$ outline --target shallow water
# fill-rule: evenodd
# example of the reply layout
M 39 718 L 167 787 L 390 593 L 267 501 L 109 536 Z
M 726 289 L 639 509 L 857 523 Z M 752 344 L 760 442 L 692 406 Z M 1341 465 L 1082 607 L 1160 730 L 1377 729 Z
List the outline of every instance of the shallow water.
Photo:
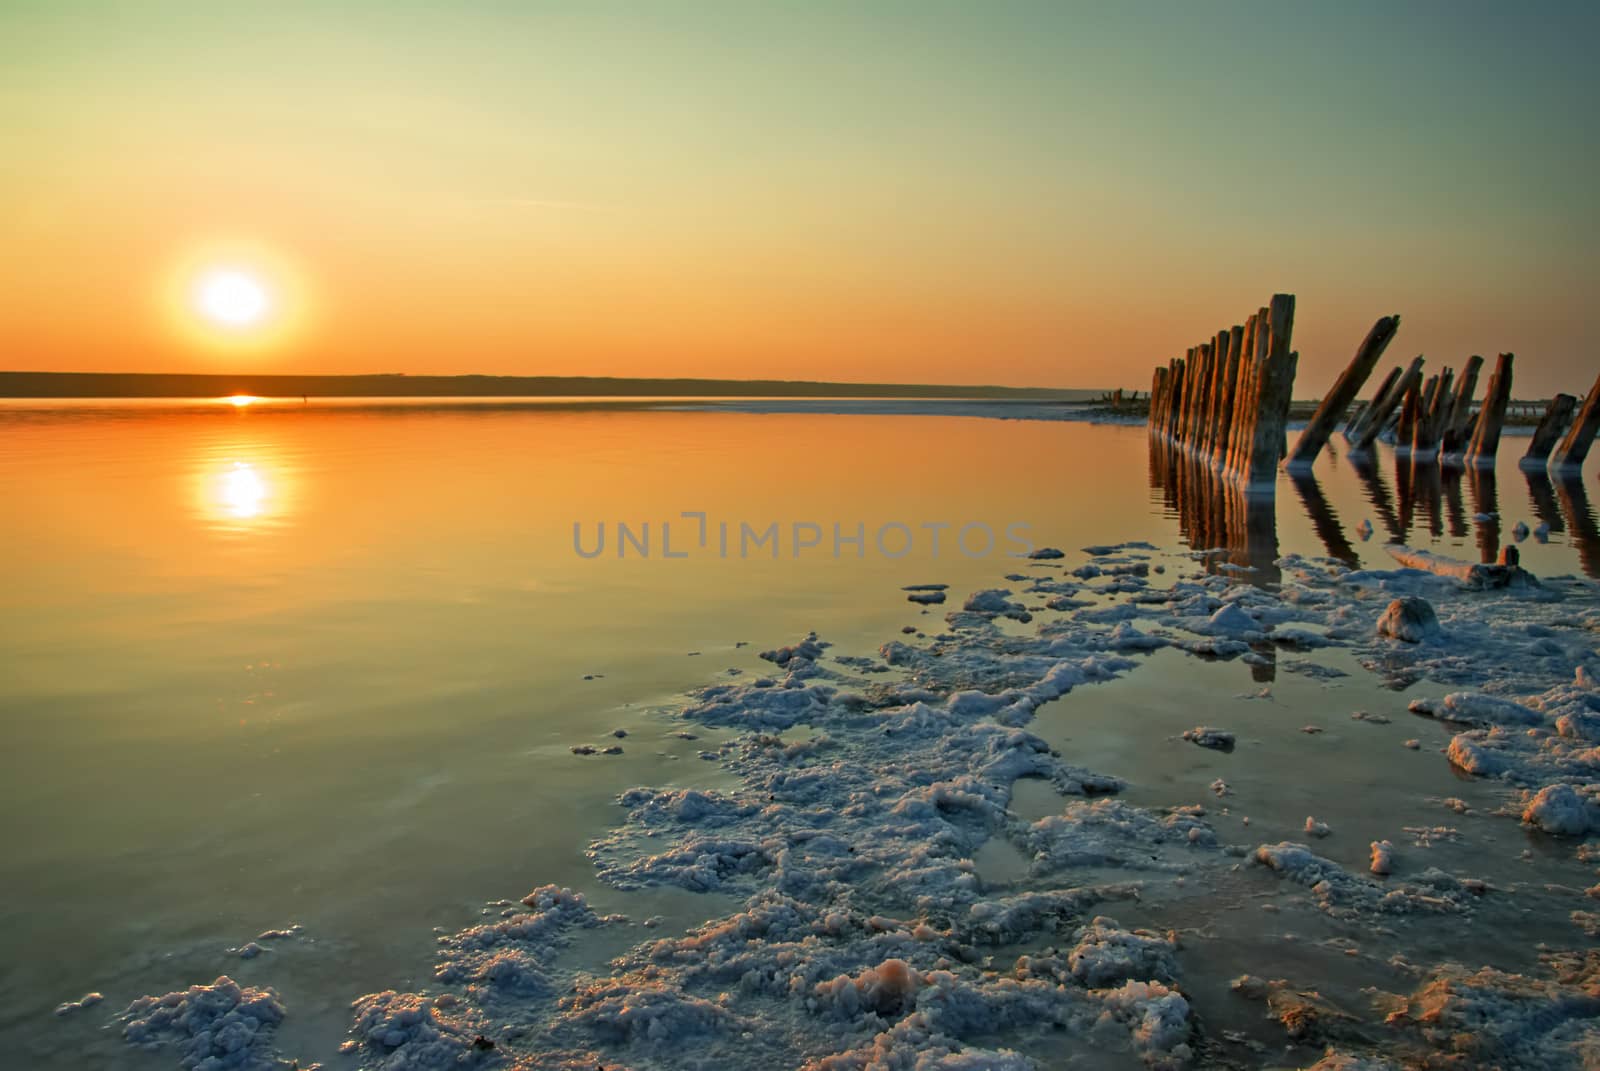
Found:
M 0 758 L 0 798 L 10 829 L 0 875 L 0 1037 L 39 1067 L 81 1067 L 86 1044 L 104 1066 L 145 1062 L 100 1026 L 131 999 L 225 974 L 278 987 L 292 1013 L 281 1035 L 290 1052 L 329 1054 L 347 1023 L 347 1000 L 371 989 L 422 985 L 431 973 L 432 928 L 467 924 L 484 903 L 551 882 L 586 890 L 598 906 L 679 928 L 726 910 L 721 900 L 684 893 L 622 894 L 596 882 L 583 848 L 621 817 L 612 799 L 630 784 L 717 785 L 726 774 L 696 756 L 716 739 L 681 740 L 652 711 L 719 675 L 770 670 L 755 654 L 816 629 L 843 655 L 869 654 L 907 625 L 937 630 L 950 603 L 924 614 L 897 590 L 908 583 L 950 583 L 953 602 L 1015 570 L 1005 529 L 1070 552 L 1089 544 L 1144 539 L 1168 551 L 1224 547 L 1211 563 L 1255 567 L 1243 576 L 1270 582 L 1272 559 L 1289 550 L 1384 566 L 1391 537 L 1466 558 L 1493 557 L 1518 520 L 1550 524 L 1549 541 L 1519 544 L 1532 572 L 1600 574 L 1600 534 L 1582 482 L 1553 485 L 1518 473 L 1514 438 L 1497 475 L 1439 479 L 1383 456 L 1371 470 L 1325 456 L 1313 483 L 1280 482 L 1275 508 L 1232 510 L 1183 473 L 1151 465 L 1142 428 L 964 417 L 664 410 L 588 403 L 530 408 L 391 406 L 166 406 L 145 404 L 0 408 L 0 561 L 0 714 L 10 746 Z M 1404 701 L 1334 653 L 1313 659 L 1351 673 L 1332 682 L 1239 662 L 1206 665 L 1165 650 L 1143 671 L 1049 705 L 1034 728 L 1079 764 L 1127 778 L 1134 804 L 1195 803 L 1225 774 L 1263 840 L 1294 836 L 1309 812 L 1337 830 L 1318 850 L 1356 869 L 1375 816 L 1398 806 L 1424 820 L 1422 795 L 1453 794 L 1492 807 L 1494 790 L 1453 780 L 1434 750 L 1448 738 L 1433 724 L 1404 723 Z M 1220 706 L 1242 739 L 1230 756 L 1172 741 L 1174 734 Z M 781 554 L 737 554 L 739 524 L 781 526 Z M 997 535 L 995 552 L 970 558 L 952 545 L 960 527 L 978 521 Z M 617 522 L 653 528 L 652 556 L 616 557 Z M 268 928 L 306 927 L 252 961 L 227 953 Z M 873 532 L 904 524 L 914 546 L 897 560 L 873 546 Z M 57 1020 L 49 1009 L 93 989 L 106 993 L 102 1008 Z M 613 541 L 592 561 L 573 551 L 574 521 L 590 544 L 603 520 Z M 978 863 L 1002 883 L 1016 862 L 999 849 Z M 794 523 L 817 525 L 822 545 L 793 552 Z M 573 756 L 576 744 L 620 744 L 619 756 Z M 868 537 L 833 554 L 833 524 Z M 704 511 L 712 527 L 704 549 L 685 511 Z M 718 555 L 717 522 L 732 524 L 734 552 Z M 1391 725 L 1351 721 L 1354 709 L 1382 710 Z M 662 520 L 686 558 L 663 558 Z M 924 523 L 947 523 L 936 558 Z M 1361 785 L 1341 803 L 1316 786 Z

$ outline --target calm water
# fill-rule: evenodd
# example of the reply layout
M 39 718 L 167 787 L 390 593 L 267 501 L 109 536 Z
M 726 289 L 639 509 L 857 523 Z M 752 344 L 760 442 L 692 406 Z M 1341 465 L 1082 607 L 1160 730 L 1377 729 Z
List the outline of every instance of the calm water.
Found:
M 817 630 L 843 654 L 869 654 L 906 625 L 938 624 L 904 601 L 900 585 L 938 581 L 964 591 L 1003 583 L 1007 525 L 1070 553 L 1087 544 L 1145 539 L 1164 548 L 1220 547 L 1270 581 L 1272 557 L 1292 550 L 1387 566 L 1381 543 L 1396 538 L 1468 558 L 1492 557 L 1517 521 L 1550 525 L 1549 543 L 1522 542 L 1523 563 L 1537 573 L 1600 573 L 1600 532 L 1583 484 L 1528 480 L 1514 466 L 1523 441 L 1508 439 L 1499 473 L 1441 479 L 1382 457 L 1367 471 L 1325 456 L 1314 482 L 1280 484 L 1275 509 L 1244 511 L 1197 492 L 1194 477 L 1151 463 L 1143 428 L 956 417 L 695 412 L 580 403 L 537 407 L 139 405 L 0 407 L 0 715 L 8 745 L 0 754 L 0 803 L 9 829 L 0 869 L 0 1046 L 43 1067 L 111 1066 L 168 1066 L 123 1049 L 103 1023 L 132 998 L 228 974 L 278 987 L 291 1011 L 281 1036 L 288 1051 L 323 1058 L 339 1040 L 349 998 L 375 988 L 419 986 L 430 974 L 431 927 L 465 925 L 483 902 L 551 881 L 586 889 L 607 908 L 689 924 L 723 910 L 709 898 L 653 893 L 644 901 L 597 886 L 582 853 L 588 839 L 621 817 L 611 798 L 633 783 L 716 784 L 719 772 L 650 711 L 728 671 L 762 672 L 755 652 Z M 1135 802 L 1183 802 L 1215 774 L 1188 748 L 1181 769 L 1160 767 L 1122 711 L 1136 701 L 1159 733 L 1193 720 L 1195 687 L 1229 696 L 1252 684 L 1249 666 L 1217 663 L 1183 682 L 1156 667 L 1054 707 L 1073 759 L 1135 780 Z M 265 929 L 300 923 L 307 936 L 247 962 L 225 953 Z M 739 523 L 782 529 L 783 554 L 738 557 Z M 959 528 L 976 521 L 1000 537 L 990 557 L 967 558 L 952 543 Z M 652 527 L 651 557 L 616 557 L 616 522 Z M 873 547 L 872 533 L 892 522 L 911 530 L 912 551 L 892 560 Z M 58 1021 L 49 1009 L 93 989 L 107 994 L 102 1009 Z M 834 523 L 868 531 L 866 554 L 832 556 Z M 608 742 L 626 728 L 623 756 L 578 759 L 571 745 Z M 603 520 L 609 542 L 599 558 L 574 553 L 574 521 L 591 547 Z M 791 554 L 794 523 L 818 525 L 823 545 Z M 1282 687 L 1314 705 L 1319 684 L 1299 678 Z M 704 511 L 710 526 L 704 549 L 685 511 Z M 936 559 L 923 523 L 949 523 Z M 719 521 L 735 532 L 729 558 L 717 555 Z M 662 557 L 661 521 L 686 558 Z

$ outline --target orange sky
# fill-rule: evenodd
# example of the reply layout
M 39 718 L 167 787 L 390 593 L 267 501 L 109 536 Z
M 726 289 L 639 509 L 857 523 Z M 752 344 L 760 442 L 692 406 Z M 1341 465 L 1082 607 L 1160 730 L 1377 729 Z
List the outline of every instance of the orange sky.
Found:
M 0 368 L 76 370 L 602 374 L 1147 387 L 1151 367 L 1245 316 L 1280 288 L 1299 295 L 1300 394 L 1321 390 L 1381 313 L 1404 316 L 1391 358 L 1427 352 L 1431 367 L 1509 348 L 1519 354 L 1518 395 L 1586 389 L 1596 366 L 1594 169 L 1598 139 L 1587 111 L 1597 85 L 1579 45 L 1597 29 L 1592 8 L 1552 8 L 1528 27 L 1495 8 L 1361 5 L 1290 13 L 1259 4 L 1074 10 L 1058 3 L 757 6 L 706 2 L 632 7 L 404 4 L 185 6 L 29 5 L 0 12 Z M 214 263 L 259 274 L 276 302 L 263 328 L 228 333 L 194 317 L 193 278 Z

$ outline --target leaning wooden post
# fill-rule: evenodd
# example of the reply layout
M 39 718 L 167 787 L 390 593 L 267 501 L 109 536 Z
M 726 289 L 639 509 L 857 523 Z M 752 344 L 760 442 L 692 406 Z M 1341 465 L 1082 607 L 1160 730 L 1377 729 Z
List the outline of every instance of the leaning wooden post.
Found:
M 1392 383 L 1388 391 L 1380 397 L 1375 399 L 1373 405 L 1368 408 L 1357 431 L 1351 439 L 1352 448 L 1358 450 L 1368 449 L 1401 403 L 1408 388 L 1408 379 L 1414 372 L 1419 378 L 1424 359 L 1419 355 Z
M 1514 354 L 1501 353 L 1497 361 L 1497 365 L 1486 391 L 1484 404 L 1466 458 L 1469 463 L 1478 468 L 1491 468 L 1494 464 L 1512 387 Z
M 1549 402 L 1544 415 L 1536 429 L 1527 451 L 1519 463 L 1520 468 L 1530 471 L 1543 471 L 1551 452 L 1558 443 L 1577 404 L 1577 398 L 1571 394 L 1559 393 Z
M 1374 402 L 1350 446 L 1350 451 L 1353 455 L 1370 453 L 1374 442 L 1414 384 L 1420 384 L 1422 380 L 1421 368 L 1424 359 L 1418 355 L 1386 396 Z
M 1447 367 L 1438 375 L 1434 390 L 1429 392 L 1427 401 L 1414 430 L 1411 453 L 1413 462 L 1432 462 L 1437 459 L 1439 443 L 1445 416 L 1452 403 L 1451 387 L 1453 380 L 1453 370 Z
M 1555 452 L 1551 462 L 1555 467 L 1566 470 L 1574 470 L 1581 467 L 1600 428 L 1600 376 L 1588 394 L 1578 415 L 1567 435 Z
M 1381 383 L 1366 406 L 1354 414 L 1341 433 L 1347 442 L 1353 442 L 1356 438 L 1359 430 L 1374 410 L 1392 390 L 1403 373 L 1402 369 L 1396 365 Z
M 1471 406 L 1479 375 L 1484 362 L 1480 355 L 1472 355 L 1467 362 L 1457 386 L 1454 402 L 1445 427 L 1441 449 L 1444 455 L 1459 455 L 1470 440 L 1472 413 Z
M 1394 450 L 1396 457 L 1408 457 L 1411 451 L 1417 423 L 1421 414 L 1423 393 L 1424 389 L 1413 379 L 1411 387 L 1407 392 L 1402 403 L 1400 417 L 1395 433 Z M 1436 389 L 1437 383 L 1435 378 L 1430 378 L 1430 382 Z
M 1291 452 L 1285 466 L 1290 472 L 1310 472 L 1316 458 L 1373 370 L 1398 329 L 1400 316 L 1393 315 L 1380 318 L 1369 332 L 1350 363 L 1325 396 Z
M 1270 301 L 1268 319 L 1268 350 L 1258 378 L 1255 410 L 1253 414 L 1248 459 L 1241 473 L 1247 490 L 1270 491 L 1274 485 L 1291 398 L 1298 355 L 1290 349 L 1295 303 L 1294 295 L 1276 293 Z

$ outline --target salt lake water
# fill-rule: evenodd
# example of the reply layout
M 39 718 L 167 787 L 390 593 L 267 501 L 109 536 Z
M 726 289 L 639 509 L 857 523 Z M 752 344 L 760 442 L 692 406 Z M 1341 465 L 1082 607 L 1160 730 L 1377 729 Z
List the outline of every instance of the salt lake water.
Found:
M 870 656 L 909 626 L 933 634 L 964 596 L 1020 570 L 1008 532 L 1082 562 L 1080 547 L 1134 540 L 1154 544 L 1171 571 L 1195 568 L 1188 551 L 1227 547 L 1209 565 L 1270 582 L 1276 557 L 1292 552 L 1384 568 L 1391 539 L 1473 560 L 1492 559 L 1520 521 L 1549 535 L 1517 544 L 1532 573 L 1600 576 L 1600 531 L 1585 479 L 1555 483 L 1517 471 L 1521 440 L 1507 439 L 1498 471 L 1439 476 L 1383 454 L 1369 467 L 1325 454 L 1312 481 L 1280 480 L 1274 506 L 1234 522 L 1149 455 L 1143 426 L 879 411 L 845 402 L 750 413 L 710 403 L 303 404 L 295 403 L 13 403 L 0 408 L 0 806 L 7 823 L 0 887 L 0 1047 L 18 1067 L 172 1067 L 173 1058 L 129 1049 L 108 1021 L 132 999 L 227 975 L 278 989 L 292 1013 L 279 1034 L 286 1050 L 330 1060 L 358 994 L 428 984 L 436 930 L 469 925 L 484 903 L 552 882 L 584 891 L 601 910 L 655 917 L 671 933 L 729 910 L 717 894 L 613 891 L 595 879 L 585 848 L 622 818 L 614 797 L 632 785 L 718 786 L 729 776 L 664 716 L 689 688 L 772 671 L 757 653 L 817 631 L 839 656 Z M 1134 804 L 1192 803 L 1219 772 L 1211 751 L 1155 746 L 1223 702 L 1271 684 L 1276 702 L 1237 706 L 1229 724 L 1246 731 L 1306 722 L 1328 707 L 1403 710 L 1404 700 L 1352 664 L 1334 699 L 1328 681 L 1162 651 L 1138 674 L 1052 703 L 1034 727 L 1078 764 L 1126 778 Z M 1283 805 L 1256 818 L 1261 838 L 1291 835 L 1311 806 L 1351 832 L 1329 855 L 1360 868 L 1369 836 L 1427 792 L 1471 794 L 1442 761 L 1420 769 L 1396 743 L 1418 727 L 1377 728 L 1386 744 L 1285 733 L 1267 762 L 1230 773 Z M 1360 788 L 1341 801 L 1290 769 L 1297 749 L 1316 745 L 1320 780 Z M 303 934 L 248 960 L 232 952 L 264 931 L 299 925 Z M 948 583 L 953 605 L 921 610 L 901 586 Z M 104 1004 L 61 1019 L 51 1009 L 94 990 Z M 742 552 L 740 532 L 773 526 L 779 543 Z M 653 540 L 618 552 L 618 523 Z M 577 745 L 622 747 L 619 755 L 574 756 Z M 619 947 L 581 949 L 597 968 Z

